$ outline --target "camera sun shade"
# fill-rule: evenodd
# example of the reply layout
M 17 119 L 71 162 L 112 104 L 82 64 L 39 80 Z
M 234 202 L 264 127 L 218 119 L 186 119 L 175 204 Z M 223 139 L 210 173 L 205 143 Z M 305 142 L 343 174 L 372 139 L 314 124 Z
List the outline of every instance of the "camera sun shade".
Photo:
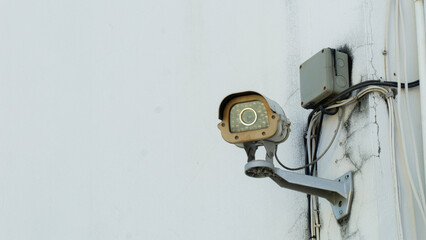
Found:
M 219 109 L 219 119 L 222 120 L 218 125 L 224 140 L 230 143 L 237 144 L 252 141 L 266 140 L 277 143 L 285 141 L 289 135 L 290 127 L 289 129 L 290 123 L 281 107 L 275 102 L 263 96 L 256 92 L 249 91 L 232 94 L 226 97 L 222 102 Z

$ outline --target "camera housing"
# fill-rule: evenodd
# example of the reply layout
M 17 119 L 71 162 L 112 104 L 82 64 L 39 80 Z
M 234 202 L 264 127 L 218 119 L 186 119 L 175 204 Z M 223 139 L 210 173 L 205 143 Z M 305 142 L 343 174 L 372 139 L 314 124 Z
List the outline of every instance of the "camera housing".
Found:
M 217 125 L 224 140 L 244 149 L 247 155 L 247 162 L 245 166 L 245 174 L 250 177 L 259 178 L 269 177 L 281 187 L 313 195 L 327 199 L 330 203 L 337 220 L 340 220 L 349 216 L 353 194 L 353 179 L 351 171 L 347 173 L 335 180 L 330 180 L 312 176 L 282 170 L 274 167 L 273 161 L 277 148 L 278 144 L 283 142 L 288 138 L 290 131 L 290 123 L 281 107 L 275 102 L 267 98 L 256 92 L 250 91 L 231 94 L 224 98 L 219 107 L 219 119 L 222 121 Z M 267 152 L 264 160 L 255 160 L 255 154 L 259 146 L 263 146 Z
M 218 125 L 218 127 L 224 140 L 242 147 L 244 142 L 254 142 L 264 140 L 276 143 L 280 143 L 284 141 L 288 138 L 290 131 L 290 122 L 287 118 L 282 108 L 274 101 L 263 96 L 257 92 L 249 91 L 231 94 L 224 98 L 219 107 L 219 119 L 222 120 Z

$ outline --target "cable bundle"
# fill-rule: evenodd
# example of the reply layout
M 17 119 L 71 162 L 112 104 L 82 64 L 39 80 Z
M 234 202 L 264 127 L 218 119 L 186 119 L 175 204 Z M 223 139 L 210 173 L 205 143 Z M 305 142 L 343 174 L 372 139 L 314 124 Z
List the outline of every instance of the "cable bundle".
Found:
M 308 118 L 307 129 L 304 138 L 306 156 L 305 165 L 297 167 L 289 167 L 283 164 L 277 156 L 277 152 L 275 152 L 275 157 L 280 165 L 284 168 L 292 171 L 304 169 L 307 175 L 317 176 L 317 163 L 327 152 L 331 147 L 336 138 L 338 132 L 341 126 L 343 118 L 343 113 L 342 108 L 349 105 L 360 101 L 361 98 L 370 93 L 378 93 L 385 98 L 388 105 L 390 146 L 394 146 L 395 140 L 394 127 L 395 121 L 397 132 L 403 135 L 399 124 L 400 120 L 397 113 L 395 105 L 395 88 L 405 88 L 406 85 L 409 88 L 419 86 L 419 81 L 403 84 L 399 82 L 385 82 L 377 80 L 372 80 L 359 83 L 351 87 L 315 108 L 310 114 Z M 325 115 L 333 115 L 338 113 L 338 122 L 330 142 L 322 153 L 318 155 L 317 151 L 319 144 L 323 119 Z M 312 239 L 319 239 L 319 231 L 320 227 L 318 205 L 318 198 L 308 195 L 309 227 Z M 424 209 L 424 194 L 422 188 L 420 193 L 415 189 L 412 174 L 408 171 L 408 176 L 416 201 L 422 210 L 422 216 L 426 223 Z M 391 147 L 392 169 L 396 169 L 395 158 L 395 149 Z M 402 146 L 405 157 L 403 163 L 408 170 L 408 164 L 406 158 L 406 147 Z M 399 192 L 396 175 L 394 181 L 395 191 Z M 351 93 L 354 96 L 348 97 Z M 359 90 L 356 94 L 352 93 Z

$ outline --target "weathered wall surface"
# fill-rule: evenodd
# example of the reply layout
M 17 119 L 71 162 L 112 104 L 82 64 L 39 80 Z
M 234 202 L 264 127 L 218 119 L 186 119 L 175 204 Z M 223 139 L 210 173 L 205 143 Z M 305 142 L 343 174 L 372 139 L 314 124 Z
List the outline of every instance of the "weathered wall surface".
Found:
M 217 128 L 217 108 L 223 97 L 232 92 L 254 90 L 266 95 L 281 104 L 293 124 L 290 139 L 279 147 L 279 155 L 289 165 L 297 166 L 305 162 L 302 138 L 308 112 L 300 107 L 298 65 L 324 47 L 337 47 L 347 44 L 354 54 L 353 82 L 384 77 L 384 69 L 382 56 L 385 12 L 385 1 L 265 1 L 247 0 L 225 1 L 81 1 L 3 1 L 0 22 L 0 146 L 0 239 L 258 239 L 307 239 L 306 195 L 279 188 L 269 179 L 252 179 L 244 176 L 245 152 L 223 141 Z M 389 147 L 384 144 L 387 115 L 385 103 L 379 96 L 370 96 L 345 111 L 344 126 L 339 133 L 338 140 L 319 167 L 319 176 L 334 179 L 349 170 L 355 171 L 355 199 L 349 223 L 339 225 L 332 216 L 328 202 L 320 201 L 323 239 L 392 239 L 393 214 L 385 214 L 393 204 L 391 187 L 381 182 L 391 179 L 385 153 Z M 324 143 L 335 126 L 336 118 L 325 119 Z
M 389 143 L 388 120 L 388 113 L 384 99 L 376 94 L 364 98 L 359 103 L 345 109 L 344 123 L 334 149 L 327 154 L 325 159 L 319 166 L 319 176 L 333 179 L 338 177 L 349 170 L 354 172 L 355 192 L 351 216 L 349 220 L 339 224 L 335 220 L 328 202 L 320 199 L 320 211 L 322 238 L 329 239 L 398 239 L 398 222 L 396 218 L 397 203 L 395 199 L 397 194 L 394 189 L 393 172 L 390 152 L 394 147 Z M 385 79 L 384 57 L 382 53 L 385 48 L 387 1 L 367 1 L 357 2 L 339 1 L 323 1 L 310 4 L 302 3 L 301 12 L 308 12 L 309 17 L 306 24 L 313 30 L 304 34 L 300 39 L 311 39 L 314 50 L 331 42 L 335 44 L 347 44 L 354 54 L 353 83 L 368 80 Z M 426 234 L 422 225 L 422 221 L 418 213 L 418 205 L 413 201 L 404 166 L 399 163 L 402 157 L 401 152 L 401 144 L 397 140 L 396 145 L 398 162 L 397 166 L 400 189 L 403 234 L 405 239 L 422 239 Z M 418 79 L 415 36 L 414 11 L 412 2 L 403 2 L 402 9 L 403 21 L 399 27 L 404 26 L 406 33 L 407 77 L 409 82 Z M 389 47 L 387 51 L 389 55 L 390 77 L 395 73 L 404 81 L 403 72 L 397 68 L 394 32 L 394 3 L 392 3 L 389 21 Z M 419 98 L 417 89 L 411 89 L 410 93 L 411 109 L 414 129 L 420 129 L 418 109 Z M 405 103 L 402 100 L 402 111 L 405 133 L 409 134 L 409 125 Z M 327 119 L 325 131 L 332 134 L 337 121 L 336 117 Z M 420 132 L 416 130 L 415 135 L 418 154 L 422 157 Z M 413 151 L 409 153 L 409 162 L 412 172 L 415 172 L 415 160 Z M 414 148 L 410 138 L 406 135 L 410 150 Z M 331 9 L 347 9 L 337 13 Z M 403 54 L 401 49 L 400 65 L 403 61 Z M 405 96 L 397 96 L 397 102 Z M 420 159 L 420 169 L 423 167 Z

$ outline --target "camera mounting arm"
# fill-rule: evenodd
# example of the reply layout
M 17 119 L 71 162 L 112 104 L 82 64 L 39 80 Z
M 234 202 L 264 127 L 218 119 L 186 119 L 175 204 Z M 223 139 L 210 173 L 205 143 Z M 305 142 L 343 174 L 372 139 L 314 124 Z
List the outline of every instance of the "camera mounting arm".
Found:
M 351 205 L 354 192 L 353 187 L 352 172 L 348 172 L 335 180 L 331 180 L 282 170 L 273 166 L 273 158 L 276 147 L 276 144 L 268 141 L 264 141 L 261 143 L 243 143 L 248 157 L 248 162 L 245 167 L 245 172 L 248 176 L 257 178 L 268 177 L 277 183 L 281 187 L 309 194 L 324 198 L 330 202 L 335 216 L 338 221 L 346 217 L 350 214 Z M 258 146 L 262 145 L 266 148 L 266 160 L 254 160 L 254 156 Z

